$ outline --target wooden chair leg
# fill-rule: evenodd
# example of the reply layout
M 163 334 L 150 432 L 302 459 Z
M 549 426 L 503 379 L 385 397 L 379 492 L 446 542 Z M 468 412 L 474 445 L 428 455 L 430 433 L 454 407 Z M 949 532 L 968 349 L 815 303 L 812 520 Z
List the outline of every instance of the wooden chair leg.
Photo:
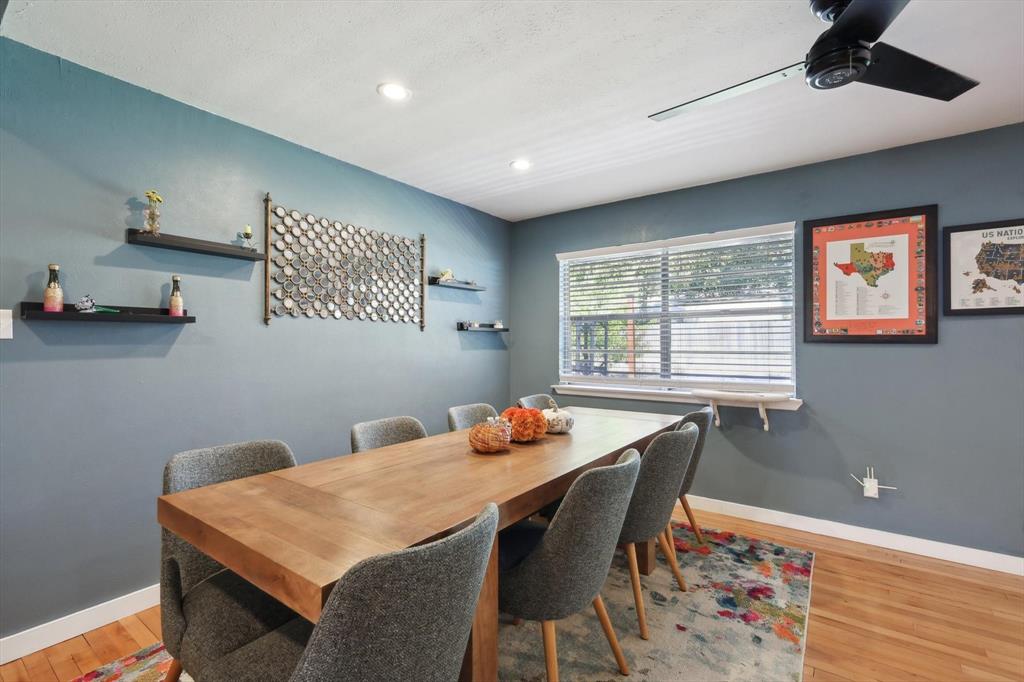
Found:
M 621 674 L 628 676 L 629 672 L 628 666 L 620 647 L 611 622 L 603 602 L 602 598 L 599 593 L 593 601 L 593 605 L 612 650 Z
M 178 682 L 179 679 L 182 672 L 182 668 L 180 662 L 176 659 L 172 659 L 171 664 L 164 679 L 164 682 Z
M 698 542 L 704 545 L 704 541 L 701 530 L 688 503 L 685 494 L 679 497 L 681 503 Z
M 559 678 L 557 655 L 555 621 L 541 621 L 546 666 L 547 678 L 548 682 L 558 682 Z
M 660 547 L 675 576 L 679 587 L 683 592 L 687 591 L 686 583 L 682 575 L 674 552 L 671 547 L 671 544 L 668 538 L 669 534 L 663 531 L 658 537 Z
M 674 537 L 672 525 L 670 521 L 666 527 L 665 532 L 667 533 L 673 553 L 673 555 L 677 556 L 674 541 Z
M 630 576 L 634 597 L 641 638 L 647 640 L 649 636 L 646 619 L 645 610 L 640 582 L 640 577 L 635 545 L 631 543 L 624 545 L 628 560 Z

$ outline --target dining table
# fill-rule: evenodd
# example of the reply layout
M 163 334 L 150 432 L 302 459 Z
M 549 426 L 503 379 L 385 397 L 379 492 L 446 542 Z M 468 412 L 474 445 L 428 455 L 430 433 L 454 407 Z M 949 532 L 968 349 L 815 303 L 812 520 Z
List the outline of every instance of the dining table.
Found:
M 286 469 L 157 497 L 158 523 L 315 624 L 334 584 L 355 564 L 367 558 L 439 539 L 469 524 L 489 501 L 497 504 L 500 513 L 499 530 L 520 521 L 562 497 L 581 472 L 614 462 L 628 447 L 642 451 L 654 437 L 675 427 L 680 416 L 674 415 L 570 406 L 575 425 L 569 433 L 553 434 L 532 442 L 511 443 L 508 452 L 478 455 L 470 448 L 467 431 L 454 431 L 358 453 L 327 458 Z M 462 679 L 491 682 L 498 679 L 498 535 L 495 539 L 477 606 L 461 674 Z M 654 544 L 637 547 L 641 572 L 649 573 L 654 567 Z

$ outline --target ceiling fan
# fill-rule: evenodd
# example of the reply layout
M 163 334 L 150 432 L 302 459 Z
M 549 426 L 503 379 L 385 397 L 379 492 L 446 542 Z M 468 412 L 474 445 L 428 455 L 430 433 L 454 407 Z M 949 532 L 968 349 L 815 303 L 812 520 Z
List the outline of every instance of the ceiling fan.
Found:
M 811 88 L 822 90 L 840 87 L 854 81 L 946 101 L 950 101 L 979 84 L 978 82 L 885 43 L 877 41 L 910 0 L 810 0 L 811 9 L 821 20 L 833 24 L 817 38 L 803 61 L 650 115 L 650 119 L 662 121 L 698 107 L 716 103 L 787 79 L 802 72 Z

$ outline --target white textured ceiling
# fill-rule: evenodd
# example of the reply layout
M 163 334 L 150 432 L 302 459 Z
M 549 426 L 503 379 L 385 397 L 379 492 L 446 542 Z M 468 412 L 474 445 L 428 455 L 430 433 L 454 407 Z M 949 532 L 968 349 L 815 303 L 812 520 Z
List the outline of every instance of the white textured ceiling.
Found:
M 718 2 L 404 2 L 66 1 L 11 1 L 0 30 L 5 36 L 113 76 L 506 219 L 514 220 L 977 130 L 1024 120 L 1024 3 L 1019 0 L 915 0 L 883 36 L 885 41 L 982 81 L 981 85 L 953 102 L 945 103 L 859 84 L 817 93 L 796 79 L 658 124 L 646 115 L 799 60 L 825 26 L 812 16 L 804 0 Z M 385 80 L 399 80 L 415 92 L 411 101 L 398 105 L 379 98 L 374 87 Z M 528 157 L 536 164 L 528 173 L 515 173 L 507 164 L 516 157 Z

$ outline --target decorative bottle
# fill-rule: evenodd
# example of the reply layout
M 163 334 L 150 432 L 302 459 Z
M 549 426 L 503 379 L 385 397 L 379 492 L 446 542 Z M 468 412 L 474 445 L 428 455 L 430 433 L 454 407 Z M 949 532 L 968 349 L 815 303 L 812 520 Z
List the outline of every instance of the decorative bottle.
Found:
M 180 283 L 181 277 L 175 274 L 172 278 L 172 288 L 169 301 L 169 315 L 176 317 L 184 316 L 184 308 L 182 295 L 180 289 Z
M 59 279 L 59 264 L 49 264 L 49 277 L 47 286 L 44 293 L 43 310 L 47 312 L 63 312 L 64 300 L 64 294 Z

